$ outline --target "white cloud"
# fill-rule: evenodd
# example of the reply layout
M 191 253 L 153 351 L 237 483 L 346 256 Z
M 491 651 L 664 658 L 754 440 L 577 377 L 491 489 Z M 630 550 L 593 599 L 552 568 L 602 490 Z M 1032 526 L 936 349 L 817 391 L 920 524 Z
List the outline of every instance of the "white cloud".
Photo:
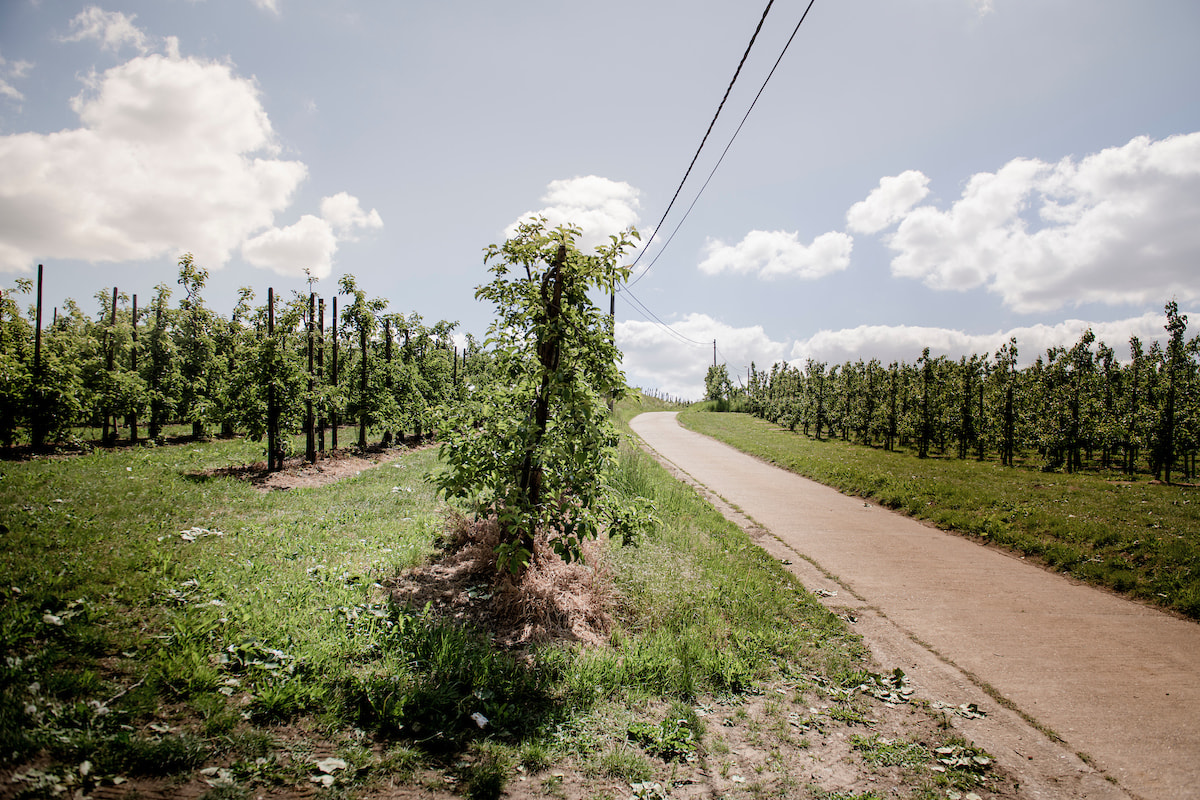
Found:
M 327 278 L 331 272 L 339 242 L 345 240 L 354 240 L 354 232 L 359 228 L 377 229 L 383 226 L 382 218 L 374 208 L 368 213 L 363 211 L 358 199 L 345 192 L 324 199 L 321 204 L 321 217 L 304 214 L 296 224 L 283 228 L 272 228 L 246 241 L 242 246 L 242 255 L 253 265 L 271 270 L 282 275 L 303 276 L 306 269 L 315 278 Z
M 735 328 L 702 314 L 691 314 L 670 323 L 670 327 L 688 339 L 704 343 L 700 345 L 684 342 L 656 323 L 637 320 L 618 322 L 616 326 L 616 342 L 624 355 L 623 367 L 630 385 L 648 389 L 655 389 L 684 399 L 701 399 L 704 394 L 704 378 L 713 358 L 712 340 L 716 340 L 718 347 L 718 363 L 726 363 L 735 383 L 739 374 L 744 376 L 745 366 L 756 360 L 759 367 L 783 359 L 787 352 L 787 342 L 773 342 L 761 326 Z
M 301 276 L 307 268 L 315 278 L 326 278 L 332 270 L 333 256 L 337 248 L 337 238 L 329 222 L 313 215 L 303 215 L 296 224 L 283 228 L 272 228 L 245 242 L 242 246 L 242 255 L 247 261 L 256 266 L 269 269 L 282 275 Z
M 60 38 L 66 42 L 76 42 L 91 39 L 99 41 L 103 49 L 116 53 L 124 46 L 128 44 L 143 54 L 149 51 L 148 41 L 145 33 L 134 25 L 133 21 L 137 15 L 127 16 L 120 12 L 107 12 L 96 6 L 90 6 L 73 18 L 70 23 L 71 33 Z
M 220 269 L 240 248 L 251 263 L 289 274 L 308 268 L 327 274 L 338 242 L 383 224 L 377 211 L 364 212 L 357 199 L 343 192 L 324 199 L 321 217 L 306 215 L 290 227 L 275 228 L 275 216 L 287 209 L 309 170 L 303 162 L 277 158 L 280 147 L 254 81 L 236 75 L 230 64 L 179 56 L 177 39 L 163 39 L 166 54 L 144 54 L 85 80 L 86 89 L 69 103 L 80 119 L 80 127 L 49 134 L 24 133 L 0 137 L 0 271 L 25 270 L 38 260 L 61 258 L 97 262 L 153 259 L 191 251 L 202 266 Z M 94 35 L 118 43 L 128 39 L 121 20 L 91 8 L 77 26 L 79 37 Z
M 577 244 L 583 252 L 589 252 L 598 245 L 610 243 L 608 237 L 636 225 L 639 217 L 639 191 L 628 183 L 592 175 L 552 181 L 541 201 L 549 205 L 540 210 L 527 212 L 505 229 L 506 238 L 514 235 L 520 222 L 535 216 L 545 216 L 551 228 L 568 223 L 581 227 L 582 234 Z
M 345 192 L 341 192 L 333 196 L 322 199 L 321 206 L 321 216 L 342 234 L 343 238 L 351 236 L 354 229 L 361 228 L 378 229 L 384 225 L 378 212 L 373 208 L 368 214 L 362 210 L 359 200 Z
M 24 96 L 10 81 L 24 78 L 34 66 L 31 62 L 25 61 L 9 62 L 0 55 L 0 97 L 6 97 L 11 100 L 18 103 L 24 100 Z
M 871 234 L 876 233 L 900 220 L 919 202 L 927 196 L 929 179 L 919 171 L 909 170 L 897 176 L 881 178 L 878 188 L 871 191 L 866 199 L 854 204 L 847 213 L 847 228 L 852 231 Z
M 203 266 L 221 267 L 248 236 L 272 224 L 275 213 L 285 209 L 308 170 L 303 163 L 269 158 L 279 148 L 253 82 L 236 76 L 229 65 L 194 59 L 170 58 L 155 54 L 134 59 L 93 78 L 91 89 L 71 102 L 83 125 L 79 128 L 48 134 L 25 133 L 0 137 L 0 237 L 8 246 L 0 257 L 0 270 L 26 269 L 37 258 L 76 258 L 95 262 L 147 259 L 191 250 Z
M 262 10 L 270 12 L 276 15 L 280 15 L 279 0 L 253 0 L 255 6 Z
M 702 272 L 712 275 L 726 271 L 755 274 L 766 279 L 789 275 L 807 279 L 816 279 L 848 268 L 853 239 L 845 233 L 831 232 L 820 234 L 809 246 L 800 243 L 796 232 L 754 230 L 750 232 L 737 245 L 727 245 L 719 240 L 708 240 L 705 246 L 705 257 L 698 267 Z
M 1011 338 L 1016 337 L 1021 364 L 1028 365 L 1053 346 L 1074 346 L 1089 327 L 1098 341 L 1112 348 L 1119 359 L 1129 358 L 1129 337 L 1138 336 L 1147 350 L 1152 340 L 1165 341 L 1165 314 L 1148 313 L 1141 316 L 1106 322 L 1093 322 L 1071 319 L 1052 325 L 1040 324 L 981 334 L 952 329 L 916 326 L 862 326 L 839 330 L 822 330 L 807 339 L 796 341 L 789 350 L 789 361 L 800 367 L 808 358 L 833 364 L 850 361 L 878 359 L 885 365 L 893 361 L 913 363 L 919 358 L 924 347 L 929 347 L 933 356 L 947 356 L 954 359 L 975 354 L 991 356 Z
M 24 100 L 24 95 L 7 81 L 2 77 L 0 77 L 0 96 L 6 97 L 11 100 L 19 102 Z
M 922 280 L 931 288 L 963 290 L 983 286 L 1000 295 L 1005 305 L 1022 312 L 1044 311 L 1087 302 L 1113 304 L 1157 304 L 1172 296 L 1184 301 L 1200 298 L 1200 284 L 1195 279 L 1195 265 L 1200 259 L 1200 132 L 1155 141 L 1145 136 L 1075 161 L 1069 157 L 1054 165 L 1033 159 L 1014 159 L 996 172 L 972 175 L 958 201 L 945 211 L 923 205 L 906 213 L 886 243 L 897 253 L 891 264 L 894 275 Z

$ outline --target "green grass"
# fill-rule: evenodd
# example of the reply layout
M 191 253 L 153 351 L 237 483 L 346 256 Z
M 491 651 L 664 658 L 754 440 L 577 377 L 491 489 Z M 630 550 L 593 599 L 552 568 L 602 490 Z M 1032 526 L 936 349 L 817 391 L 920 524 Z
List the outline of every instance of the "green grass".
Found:
M 1021 468 L 1006 468 L 994 462 L 945 458 L 918 459 L 913 456 L 829 439 L 818 441 L 744 414 L 722 414 L 688 411 L 681 415 L 681 423 L 799 474 L 957 532 L 982 539 L 1039 560 L 1083 580 L 1170 608 L 1193 618 L 1200 618 L 1200 491 L 1194 487 L 1162 485 L 1143 478 L 1132 482 L 1124 475 L 1050 473 Z
M 97 451 L 74 457 L 0 463 L 0 768 L 16 772 L 42 757 L 46 772 L 86 789 L 117 776 L 194 775 L 201 766 L 227 768 L 236 786 L 219 789 L 230 796 L 281 783 L 309 784 L 314 742 L 325 742 L 353 767 L 332 773 L 333 787 L 350 795 L 383 776 L 406 781 L 425 768 L 456 776 L 465 795 L 495 797 L 518 764 L 533 772 L 564 758 L 601 759 L 600 773 L 645 777 L 660 764 L 627 737 L 631 722 L 658 724 L 702 694 L 735 695 L 779 676 L 820 674 L 832 682 L 857 681 L 866 654 L 858 640 L 745 534 L 626 441 L 613 480 L 618 492 L 649 499 L 658 520 L 639 547 L 610 546 L 607 563 L 621 596 L 610 646 L 590 649 L 562 643 L 519 657 L 497 648 L 485 635 L 391 603 L 382 584 L 434 556 L 449 508 L 435 497 L 427 476 L 437 463 L 436 449 L 418 450 L 330 486 L 266 493 L 210 470 L 262 460 L 262 444 L 235 439 Z M 468 716 L 476 711 L 491 721 L 483 731 Z

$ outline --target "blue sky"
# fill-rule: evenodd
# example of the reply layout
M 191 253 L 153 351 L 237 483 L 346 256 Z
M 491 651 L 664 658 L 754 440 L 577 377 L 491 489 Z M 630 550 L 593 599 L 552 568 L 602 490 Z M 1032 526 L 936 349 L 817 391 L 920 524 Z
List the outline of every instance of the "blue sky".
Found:
M 38 0 L 0 2 L 0 288 L 45 263 L 48 302 L 71 296 L 91 311 L 94 292 L 114 285 L 148 299 L 159 282 L 174 286 L 177 256 L 189 250 L 210 273 L 207 302 L 227 314 L 241 286 L 302 291 L 307 267 L 328 297 L 344 272 L 395 310 L 460 321 L 460 332 L 484 333 L 493 310 L 473 299 L 473 288 L 487 279 L 481 252 L 531 211 L 581 223 L 593 238 L 634 223 L 648 239 L 681 179 L 762 12 L 762 6 L 732 0 L 369 2 L 350 0 L 157 0 L 92 4 Z M 1200 36 L 1200 6 L 1190 0 L 1133 3 L 1105 0 L 818 0 L 717 172 L 667 249 L 659 250 L 715 164 L 808 3 L 777 0 L 680 201 L 637 268 L 655 264 L 629 291 L 669 327 L 646 319 L 623 292 L 617 303 L 618 334 L 630 383 L 683 396 L 699 395 L 714 341 L 733 374 L 784 359 L 917 359 L 923 346 L 950 355 L 991 352 L 1014 334 L 1028 360 L 1051 344 L 1073 343 L 1086 325 L 1120 352 L 1130 335 L 1160 336 L 1162 305 L 1172 298 L 1200 324 Z

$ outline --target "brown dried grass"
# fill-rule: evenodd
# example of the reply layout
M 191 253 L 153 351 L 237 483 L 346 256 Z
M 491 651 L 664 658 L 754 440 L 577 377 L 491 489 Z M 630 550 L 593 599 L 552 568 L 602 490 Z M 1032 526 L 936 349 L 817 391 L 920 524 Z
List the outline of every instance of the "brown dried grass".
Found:
M 495 549 L 501 540 L 499 526 L 495 518 L 473 520 L 461 515 L 450 519 L 444 541 L 444 557 L 399 576 L 391 590 L 395 602 L 415 608 L 429 607 L 430 612 L 455 622 L 472 625 L 487 633 L 498 646 L 520 650 L 536 644 L 567 642 L 593 647 L 605 643 L 612 623 L 610 612 L 616 596 L 602 541 L 586 541 L 583 546 L 584 562 L 565 563 L 554 551 L 546 534 L 537 536 L 532 562 L 520 576 L 498 571 Z

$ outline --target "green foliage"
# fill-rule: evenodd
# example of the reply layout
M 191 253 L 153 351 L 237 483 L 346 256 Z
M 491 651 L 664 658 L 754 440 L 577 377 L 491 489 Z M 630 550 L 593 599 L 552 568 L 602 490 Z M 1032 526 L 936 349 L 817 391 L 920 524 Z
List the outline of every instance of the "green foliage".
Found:
M 676 703 L 670 709 L 666 718 L 656 725 L 644 722 L 635 722 L 630 724 L 627 730 L 629 738 L 640 746 L 648 753 L 666 761 L 682 761 L 695 756 L 699 741 L 699 725 L 694 711 L 689 707 Z
M 722 401 L 729 399 L 732 391 L 732 384 L 725 364 L 718 365 L 714 364 L 707 370 L 705 381 L 706 392 L 704 400 Z
M 462 776 L 466 796 L 472 800 L 495 800 L 501 796 L 508 779 L 513 760 L 511 752 L 507 748 L 494 744 L 486 743 L 475 747 L 470 759 L 462 769 Z
M 537 728 L 548 706 L 548 683 L 553 671 L 537 665 L 531 670 L 506 653 L 493 649 L 482 634 L 450 625 L 423 614 L 418 616 L 396 615 L 386 646 L 390 650 L 407 654 L 407 665 L 390 664 L 386 670 L 364 672 L 348 677 L 342 689 L 343 703 L 358 724 L 391 736 L 403 731 L 435 746 L 450 747 L 484 733 L 526 734 Z
M 604 396 L 620 396 L 625 389 L 610 319 L 590 300 L 589 290 L 611 291 L 630 271 L 616 262 L 631 243 L 625 234 L 588 256 L 574 246 L 580 230 L 566 225 L 550 232 L 543 218 L 522 224 L 514 237 L 485 251 L 493 281 L 476 289 L 476 298 L 492 301 L 498 315 L 489 330 L 488 345 L 493 355 L 492 381 L 469 392 L 462 404 L 444 409 L 439 430 L 442 457 L 449 467 L 438 477 L 439 489 L 448 497 L 465 498 L 480 512 L 495 512 L 504 536 L 498 551 L 502 567 L 520 573 L 532 556 L 536 533 L 545 532 L 558 554 L 568 561 L 580 558 L 582 541 L 596 536 L 600 526 L 614 517 L 604 478 L 612 462 L 617 439 Z
M 1200 471 L 1200 336 L 1185 341 L 1187 319 L 1173 301 L 1165 305 L 1167 346 L 1154 342 L 1146 353 L 1137 337 L 1131 338 L 1131 362 L 1119 364 L 1112 350 L 1087 329 L 1072 347 L 1051 347 L 1022 370 L 1017 367 L 1018 347 L 1014 338 L 991 355 L 964 356 L 956 362 L 925 349 L 915 363 L 893 362 L 885 368 L 876 360 L 829 365 L 809 359 L 802 369 L 784 363 L 763 372 L 752 366 L 747 388 L 749 412 L 821 440 L 827 435 L 889 450 L 909 449 L 922 458 L 948 455 L 985 460 L 994 452 L 1004 465 L 1035 464 L 1045 471 L 1120 470 L 1131 476 L 1142 470 L 1169 482 L 1177 474 L 1190 482 Z M 719 382 L 719 369 L 710 368 L 708 383 Z
M 455 323 L 423 324 L 419 315 L 384 314 L 386 300 L 368 299 L 350 275 L 340 281 L 353 300 L 325 336 L 316 331 L 316 297 L 299 294 L 254 306 L 254 292 L 243 286 L 231 317 L 222 317 L 207 306 L 202 295 L 209 275 L 186 253 L 178 263 L 182 296 L 177 307 L 171 307 L 171 288 L 160 283 L 150 302 L 137 307 L 125 293 L 118 293 L 115 309 L 110 289 L 96 293 L 100 312 L 92 318 L 68 299 L 54 323 L 44 325 L 40 363 L 34 364 L 34 325 L 23 316 L 11 290 L 0 295 L 0 445 L 22 444 L 21 429 L 40 421 L 44 441 L 80 445 L 78 426 L 101 427 L 105 445 L 115 444 L 121 427 L 128 429 L 130 440 L 146 437 L 161 443 L 168 424 L 187 421 L 193 436 L 245 434 L 258 441 L 268 433 L 268 397 L 276 397 L 279 439 L 287 451 L 291 435 L 304 430 L 309 404 L 324 425 L 335 415 L 348 413 L 381 433 L 385 444 L 407 431 L 421 434 L 433 428 L 433 408 L 455 402 L 467 374 L 488 374 L 490 357 L 471 339 L 471 370 L 460 368 L 450 336 Z M 335 341 L 342 367 L 333 381 L 332 366 Z M 315 364 L 311 376 L 307 364 L 311 338 Z M 18 292 L 28 292 L 29 281 L 18 281 Z M 366 363 L 368 380 L 364 391 L 361 366 Z M 402 334 L 404 346 L 394 346 Z
M 641 751 L 625 746 L 612 748 L 598 757 L 596 765 L 596 772 L 605 776 L 619 779 L 625 782 L 634 784 L 649 781 L 653 776 L 653 768 L 648 758 Z
M 929 750 L 919 743 L 887 738 L 877 734 L 867 736 L 856 734 L 850 737 L 850 743 L 853 749 L 859 752 L 864 761 L 870 764 L 880 766 L 898 766 L 910 769 L 915 769 L 928 763 L 932 759 Z

